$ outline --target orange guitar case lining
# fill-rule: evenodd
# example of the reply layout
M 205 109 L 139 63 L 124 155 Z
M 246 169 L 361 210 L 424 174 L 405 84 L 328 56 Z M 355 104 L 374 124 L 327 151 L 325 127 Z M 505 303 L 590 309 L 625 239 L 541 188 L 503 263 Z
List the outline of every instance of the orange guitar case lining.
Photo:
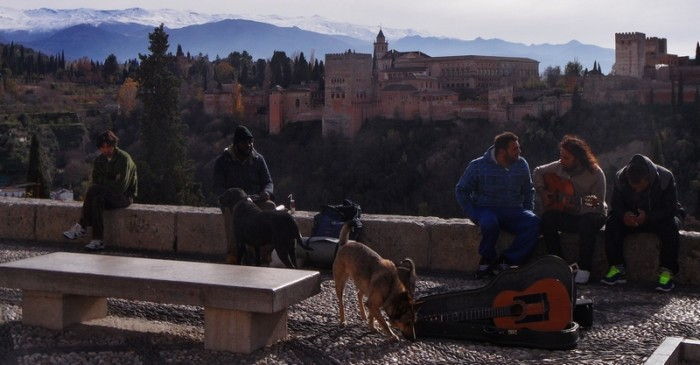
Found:
M 571 269 L 564 260 L 556 256 L 544 256 L 522 267 L 502 272 L 486 285 L 475 289 L 455 291 L 417 298 L 418 307 L 415 328 L 417 337 L 436 337 L 466 340 L 486 341 L 500 345 L 519 346 L 549 349 L 569 349 L 575 347 L 579 338 L 579 325 L 573 321 L 573 309 L 575 305 L 576 291 Z M 561 310 L 558 316 L 560 323 L 562 318 L 566 318 L 567 325 L 563 329 L 549 331 L 526 328 L 507 329 L 496 327 L 493 318 L 465 319 L 461 314 L 470 313 L 470 317 L 481 310 L 487 311 L 492 308 L 496 296 L 505 291 L 525 292 L 535 283 L 545 279 L 554 279 L 561 282 L 569 295 L 570 303 L 562 317 Z M 550 320 L 546 315 L 550 312 L 532 317 L 531 322 Z M 544 299 L 547 308 L 551 305 Z

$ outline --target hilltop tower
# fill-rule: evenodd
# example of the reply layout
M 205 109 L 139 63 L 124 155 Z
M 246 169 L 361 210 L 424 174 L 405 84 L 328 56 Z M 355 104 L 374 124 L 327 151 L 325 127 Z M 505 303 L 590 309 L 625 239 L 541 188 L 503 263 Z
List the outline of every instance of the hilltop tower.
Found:
M 667 38 L 649 37 L 651 38 L 646 38 L 645 55 L 645 62 L 647 67 L 653 67 L 657 64 L 662 63 L 663 58 L 667 55 Z
M 629 76 L 639 78 L 644 77 L 644 68 L 646 64 L 646 47 L 647 43 L 645 34 L 640 32 L 634 32 L 630 33 L 615 33 L 615 57 L 614 74 L 618 76 Z
M 349 51 L 341 54 L 326 54 L 325 61 L 325 95 L 322 125 L 322 133 L 324 137 L 330 135 L 338 135 L 346 137 L 353 137 L 360 129 L 364 121 L 373 117 L 374 94 L 372 68 L 372 55 L 352 52 Z
M 380 28 L 380 30 L 377 36 L 376 41 L 374 44 L 374 59 L 376 60 L 382 58 L 388 51 L 388 43 L 386 40 L 382 30 Z

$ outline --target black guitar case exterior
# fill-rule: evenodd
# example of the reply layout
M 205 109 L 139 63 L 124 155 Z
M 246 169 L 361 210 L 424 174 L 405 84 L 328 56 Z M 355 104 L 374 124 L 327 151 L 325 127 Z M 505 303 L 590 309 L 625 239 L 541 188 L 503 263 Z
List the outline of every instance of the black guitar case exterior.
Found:
M 519 346 L 549 349 L 569 349 L 575 347 L 579 338 L 579 325 L 571 319 L 570 323 L 563 331 L 540 331 L 523 328 L 510 330 L 497 328 L 491 318 L 462 321 L 449 320 L 450 314 L 473 308 L 490 308 L 496 295 L 505 290 L 523 291 L 538 280 L 552 278 L 560 281 L 569 293 L 572 309 L 575 303 L 576 291 L 572 271 L 565 261 L 556 256 L 544 256 L 527 265 L 502 272 L 486 285 L 476 289 L 456 291 L 422 297 L 417 299 L 417 318 L 415 329 L 417 337 L 436 337 L 469 340 L 486 341 L 501 345 Z

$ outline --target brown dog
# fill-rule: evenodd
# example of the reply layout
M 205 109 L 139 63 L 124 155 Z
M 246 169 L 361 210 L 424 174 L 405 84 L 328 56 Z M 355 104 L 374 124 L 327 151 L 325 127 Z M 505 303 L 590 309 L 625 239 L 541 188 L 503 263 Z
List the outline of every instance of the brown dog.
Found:
M 350 223 L 346 222 L 341 229 L 339 247 L 333 265 L 333 274 L 339 305 L 339 315 L 341 324 L 345 325 L 345 316 L 343 296 L 344 289 L 348 278 L 352 278 L 357 290 L 357 295 L 361 318 L 369 321 L 370 329 L 375 330 L 374 322 L 375 318 L 388 335 L 398 339 L 385 320 L 380 310 L 384 309 L 389 318 L 391 325 L 399 329 L 407 339 L 415 340 L 414 326 L 415 318 L 413 297 L 399 277 L 397 268 L 393 262 L 385 259 L 368 247 L 358 242 L 349 241 Z M 367 299 L 367 305 L 369 309 L 369 317 L 367 317 L 363 300 L 366 295 Z

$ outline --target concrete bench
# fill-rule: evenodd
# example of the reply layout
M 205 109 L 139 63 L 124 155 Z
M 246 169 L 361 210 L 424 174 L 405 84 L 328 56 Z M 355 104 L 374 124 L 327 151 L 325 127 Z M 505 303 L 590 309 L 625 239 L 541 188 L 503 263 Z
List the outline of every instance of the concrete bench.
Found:
M 204 306 L 205 332 L 204 348 L 247 353 L 285 338 L 287 334 L 287 311 L 288 307 L 320 292 L 320 273 L 313 271 L 253 267 L 88 254 L 59 252 L 11 262 L 0 265 L 0 286 L 23 289 L 22 311 L 24 324 L 60 330 L 71 324 L 107 316 L 107 297 L 113 297 L 154 302 Z

